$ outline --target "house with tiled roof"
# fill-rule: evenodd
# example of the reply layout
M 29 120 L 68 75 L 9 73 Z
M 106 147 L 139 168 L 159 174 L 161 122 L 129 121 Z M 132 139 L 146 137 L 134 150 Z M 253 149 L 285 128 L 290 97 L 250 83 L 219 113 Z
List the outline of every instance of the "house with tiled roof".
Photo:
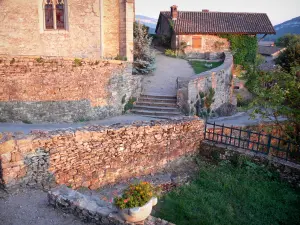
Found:
M 230 45 L 227 39 L 221 38 L 220 35 L 225 34 L 258 35 L 256 34 L 274 34 L 276 33 L 266 13 L 243 13 L 221 12 L 212 12 L 208 10 L 204 10 L 200 12 L 186 11 L 178 11 L 178 6 L 172 5 L 170 11 L 161 11 L 156 28 L 156 34 L 171 37 L 171 45 L 172 49 L 179 49 L 184 42 L 187 46 L 185 49 L 186 52 L 192 51 L 201 52 L 221 52 L 228 49 Z

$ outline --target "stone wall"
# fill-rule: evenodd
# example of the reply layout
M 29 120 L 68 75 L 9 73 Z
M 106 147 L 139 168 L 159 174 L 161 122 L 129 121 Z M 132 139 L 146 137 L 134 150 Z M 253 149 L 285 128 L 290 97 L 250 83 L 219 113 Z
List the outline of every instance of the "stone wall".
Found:
M 228 51 L 230 47 L 230 44 L 228 40 L 215 35 L 214 35 L 192 34 L 194 35 L 177 35 L 178 42 L 179 44 L 182 42 L 186 42 L 188 46 L 185 50 L 185 52 L 189 58 L 203 58 L 204 53 L 223 53 L 224 51 Z M 192 39 L 194 36 L 199 37 L 201 37 L 202 42 L 201 43 L 201 48 L 199 49 L 193 49 L 192 44 Z
M 45 30 L 44 25 L 44 21 L 43 0 L 36 1 L 26 0 L 1 0 L 0 3 L 0 54 L 17 55 L 61 56 L 66 57 L 89 58 L 101 58 L 99 57 L 113 58 L 118 55 L 127 56 L 128 60 L 132 60 L 132 51 L 123 52 L 120 48 L 126 48 L 127 45 L 132 45 L 133 39 L 132 27 L 125 29 L 120 28 L 122 22 L 129 20 L 125 17 L 131 15 L 129 19 L 132 20 L 132 15 L 135 12 L 133 7 L 127 9 L 128 14 L 119 14 L 126 9 L 125 2 L 117 0 L 65 0 L 66 8 L 66 30 Z M 121 35 L 128 37 L 124 43 L 120 41 Z M 134 5 L 134 2 L 126 4 Z
M 269 156 L 259 153 L 255 153 L 251 151 L 231 146 L 220 144 L 216 144 L 212 142 L 208 141 L 202 141 L 201 146 L 199 153 L 202 157 L 205 157 L 216 161 L 226 160 L 230 160 L 234 162 L 234 163 L 238 163 L 239 157 L 242 156 L 246 156 L 250 160 L 256 163 L 261 164 L 268 166 L 275 171 L 279 173 L 281 178 L 287 181 L 296 187 L 300 187 L 300 165 L 280 159 L 275 157 Z
M 131 96 L 137 96 L 141 90 L 141 77 L 136 76 L 132 76 L 132 64 L 119 61 L 78 60 L 64 58 L 16 57 L 0 56 L 0 117 L 1 121 L 13 121 L 46 122 L 71 122 L 82 120 L 101 119 L 110 116 L 121 115 L 126 103 Z
M 177 121 L 160 121 L 144 123 L 138 123 L 126 125 L 114 125 L 106 127 L 98 126 L 94 126 L 71 130 L 64 130 L 48 132 L 37 131 L 28 135 L 4 133 L 0 135 L 0 171 L 2 171 L 2 184 L 8 188 L 21 185 L 38 185 L 49 186 L 54 179 L 56 184 L 66 184 L 73 188 L 86 187 L 92 189 L 96 189 L 107 184 L 134 177 L 149 174 L 158 171 L 166 166 L 171 162 L 187 155 L 195 154 L 198 150 L 200 142 L 203 138 L 204 122 L 201 120 L 191 118 Z
M 197 107 L 203 107 L 201 105 L 200 92 L 207 93 L 210 87 L 215 90 L 214 103 L 212 104 L 211 109 L 217 112 L 219 116 L 225 115 L 224 111 L 227 111 L 223 109 L 226 105 L 230 104 L 237 105 L 232 95 L 233 88 L 232 85 L 232 79 L 233 57 L 230 52 L 225 52 L 225 58 L 224 63 L 220 66 L 211 70 L 198 74 L 187 79 L 178 77 L 178 90 L 177 94 L 178 104 L 185 113 L 194 115 L 198 111 Z

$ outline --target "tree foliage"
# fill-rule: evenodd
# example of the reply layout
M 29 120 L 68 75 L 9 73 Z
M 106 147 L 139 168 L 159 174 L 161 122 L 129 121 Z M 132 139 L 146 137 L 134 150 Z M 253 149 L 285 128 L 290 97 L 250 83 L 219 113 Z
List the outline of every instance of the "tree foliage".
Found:
M 230 42 L 231 50 L 234 56 L 234 63 L 240 65 L 245 66 L 248 64 L 253 64 L 255 63 L 258 47 L 257 40 L 255 36 L 243 35 L 229 34 L 227 35 L 223 35 L 220 37 L 226 38 Z
M 148 34 L 148 29 L 143 26 L 142 24 L 135 22 L 134 27 L 134 54 L 133 73 L 136 74 L 147 74 L 151 72 L 155 69 L 155 55 L 152 49 L 151 48 L 152 39 Z
M 281 52 L 281 53 L 277 59 L 275 60 L 276 64 L 279 64 L 285 71 L 290 72 L 291 72 L 292 68 L 300 65 L 300 41 L 297 42 L 289 44 L 285 51 Z
M 300 35 L 294 34 L 287 34 L 277 39 L 276 44 L 276 46 L 285 47 L 289 47 L 287 46 L 293 45 L 298 42 L 300 42 Z
M 252 90 L 256 96 L 253 102 L 253 106 L 256 108 L 253 114 L 258 113 L 268 118 L 272 118 L 272 119 L 282 130 L 286 135 L 288 137 L 300 143 L 300 78 L 300 74 L 293 68 L 290 73 L 284 71 L 268 72 L 260 72 L 256 79 L 256 85 Z M 283 127 L 279 119 L 280 115 L 281 116 L 287 119 L 287 125 Z

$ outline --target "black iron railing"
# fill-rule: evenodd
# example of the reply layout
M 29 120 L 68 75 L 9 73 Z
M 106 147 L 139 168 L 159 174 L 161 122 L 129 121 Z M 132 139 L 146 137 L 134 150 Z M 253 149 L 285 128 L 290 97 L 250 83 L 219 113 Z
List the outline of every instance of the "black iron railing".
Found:
M 228 145 L 263 154 L 268 155 L 289 161 L 300 164 L 300 145 L 292 141 L 273 136 L 264 132 L 257 132 L 249 130 L 245 130 L 232 126 L 230 127 L 222 125 L 218 125 L 214 123 L 206 123 L 205 128 L 204 139 L 212 141 L 218 143 Z

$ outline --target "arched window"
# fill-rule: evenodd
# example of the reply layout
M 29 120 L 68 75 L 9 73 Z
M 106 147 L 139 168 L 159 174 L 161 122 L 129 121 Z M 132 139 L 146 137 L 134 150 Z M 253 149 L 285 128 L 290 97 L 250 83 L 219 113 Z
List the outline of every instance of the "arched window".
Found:
M 45 29 L 65 29 L 66 27 L 65 16 L 65 1 L 63 0 L 44 0 L 44 7 L 45 25 Z

